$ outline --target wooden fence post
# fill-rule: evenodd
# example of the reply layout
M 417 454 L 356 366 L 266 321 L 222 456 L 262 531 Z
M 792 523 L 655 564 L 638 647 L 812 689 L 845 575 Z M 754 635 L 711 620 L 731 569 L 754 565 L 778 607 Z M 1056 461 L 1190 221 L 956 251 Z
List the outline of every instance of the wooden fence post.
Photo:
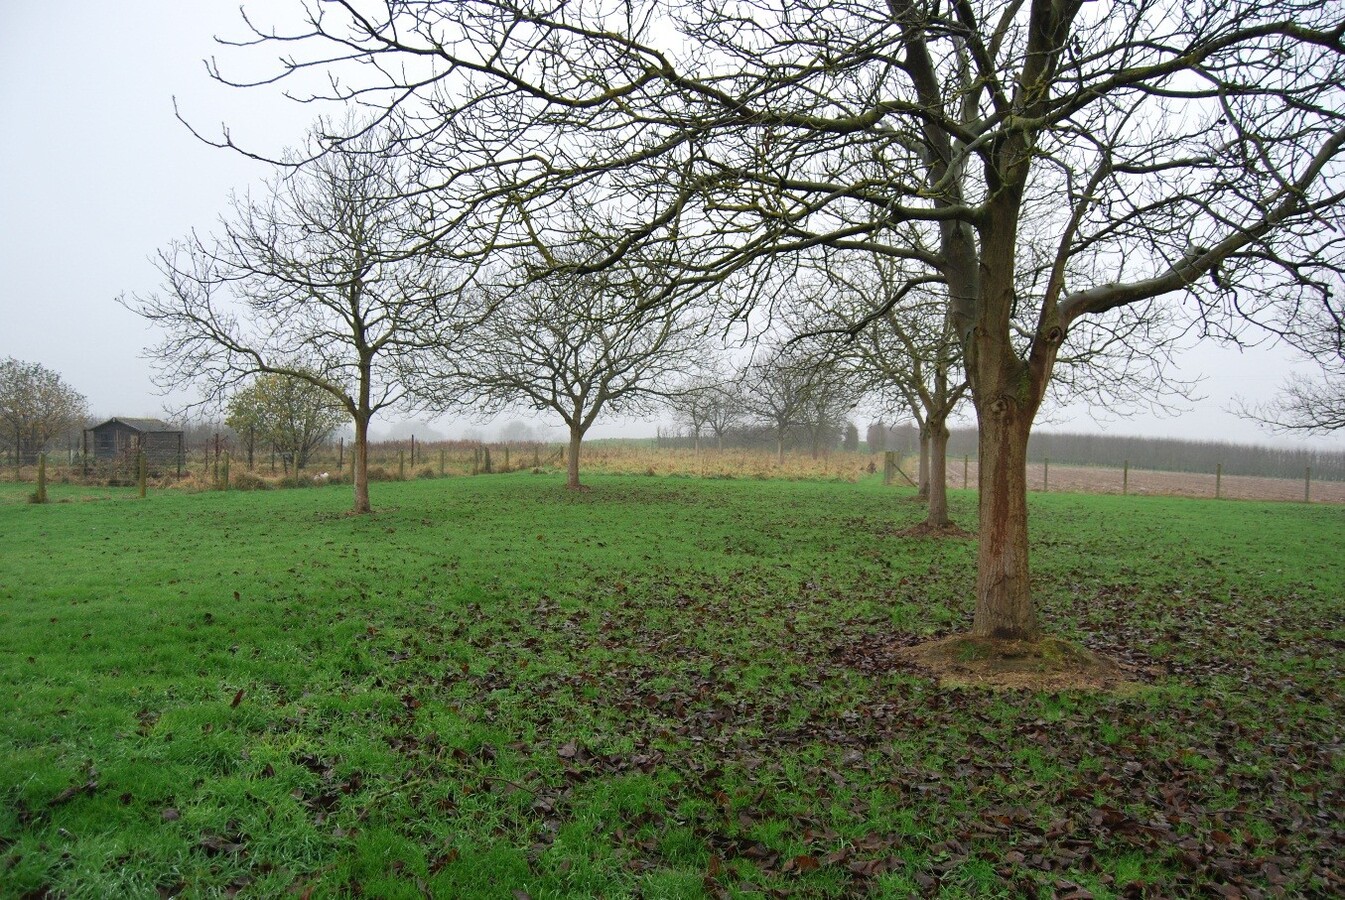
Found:
M 1220 500 L 1221 496 L 1222 464 L 1220 462 L 1216 467 L 1216 475 L 1215 498 Z
M 344 467 L 344 438 L 340 437 L 338 445 L 338 463 L 337 467 L 338 471 L 343 471 Z
M 891 485 L 894 477 L 894 471 L 896 467 L 895 451 L 884 451 L 884 472 L 883 481 L 884 485 Z
M 444 477 L 446 470 L 446 448 L 441 446 L 439 456 L 439 476 Z
M 38 464 L 37 485 L 36 491 L 33 498 L 36 503 L 43 504 L 48 503 L 46 464 L 46 453 L 39 454 Z
M 414 469 L 416 462 L 416 440 L 414 434 L 410 437 L 410 459 L 411 467 Z
M 1049 457 L 1045 457 L 1044 460 L 1043 485 L 1043 492 L 1049 491 Z
M 1128 481 L 1129 461 L 1127 458 L 1124 462 L 1123 473 L 1123 495 L 1128 494 Z
M 140 498 L 145 498 L 147 491 L 147 463 L 143 447 L 140 447 L 137 453 L 138 483 L 138 493 Z
M 1309 465 L 1305 470 L 1304 503 L 1310 503 L 1311 469 Z
M 964 483 L 962 488 L 967 489 L 969 484 L 969 455 L 964 455 L 963 478 Z

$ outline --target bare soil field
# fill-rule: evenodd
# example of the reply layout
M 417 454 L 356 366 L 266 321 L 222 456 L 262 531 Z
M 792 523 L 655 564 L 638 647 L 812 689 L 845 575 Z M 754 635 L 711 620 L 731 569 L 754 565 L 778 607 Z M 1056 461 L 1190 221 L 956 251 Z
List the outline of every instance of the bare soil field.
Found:
M 1127 474 L 1121 469 L 1050 464 L 1048 469 L 1042 462 L 1030 462 L 1028 468 L 1029 490 L 1191 497 L 1304 502 L 1306 486 L 1310 502 L 1345 503 L 1345 482 L 1295 479 L 1224 475 L 1218 478 L 1214 472 L 1202 473 L 1153 471 L 1131 468 Z M 963 488 L 964 465 L 959 461 L 949 461 L 949 486 Z M 977 477 L 977 464 L 973 459 L 965 468 L 969 485 L 974 487 Z

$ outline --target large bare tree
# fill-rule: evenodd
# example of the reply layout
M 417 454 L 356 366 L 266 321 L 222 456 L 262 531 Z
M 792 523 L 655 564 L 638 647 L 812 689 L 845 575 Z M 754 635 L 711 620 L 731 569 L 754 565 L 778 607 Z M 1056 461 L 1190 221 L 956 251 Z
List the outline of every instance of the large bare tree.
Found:
M 261 81 L 321 70 L 336 95 L 419 116 L 421 149 L 472 155 L 477 166 L 457 169 L 447 185 L 468 198 L 444 227 L 479 227 L 478 247 L 528 238 L 556 193 L 584 187 L 623 201 L 626 219 L 595 270 L 651 241 L 676 240 L 685 281 L 721 280 L 815 245 L 881 252 L 945 283 L 979 424 L 980 545 L 974 635 L 1033 640 L 1040 630 L 1029 579 L 1025 466 L 1028 437 L 1068 339 L 1078 329 L 1177 304 L 1214 331 L 1239 319 L 1268 320 L 1323 293 L 1321 270 L 1340 263 L 1345 13 L 1339 4 L 1304 0 L 958 0 L 840 0 L 778 4 L 590 0 L 544 6 L 524 0 L 389 2 L 366 8 L 341 0 L 309 0 L 307 28 L 282 35 L 258 29 L 257 41 L 284 40 L 284 68 Z
M 388 151 L 393 132 L 372 127 L 342 144 L 326 144 L 333 123 L 319 123 L 312 140 L 326 152 L 292 155 L 290 165 L 280 167 L 259 196 L 236 196 L 216 236 L 193 234 L 158 253 L 158 266 L 166 281 L 161 292 L 122 301 L 160 328 L 165 336 L 149 351 L 164 389 L 200 387 L 202 404 L 221 404 L 237 385 L 260 373 L 297 379 L 327 393 L 354 422 L 354 511 L 371 511 L 368 488 L 368 427 L 377 412 L 414 404 L 407 381 L 430 347 L 443 354 L 457 347 L 462 333 L 481 315 L 473 292 L 464 291 L 443 258 L 420 247 L 424 209 L 411 192 L 418 176 L 406 160 Z

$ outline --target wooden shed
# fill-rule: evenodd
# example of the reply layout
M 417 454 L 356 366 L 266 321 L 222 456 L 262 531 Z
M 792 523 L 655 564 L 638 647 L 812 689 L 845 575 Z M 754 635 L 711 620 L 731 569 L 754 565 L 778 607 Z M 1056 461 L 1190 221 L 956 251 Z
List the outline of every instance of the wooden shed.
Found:
M 155 475 L 174 470 L 180 476 L 184 463 L 185 444 L 183 431 L 159 419 L 115 417 L 84 431 L 85 455 L 97 464 L 105 465 L 115 470 L 129 469 L 143 450 L 148 468 Z

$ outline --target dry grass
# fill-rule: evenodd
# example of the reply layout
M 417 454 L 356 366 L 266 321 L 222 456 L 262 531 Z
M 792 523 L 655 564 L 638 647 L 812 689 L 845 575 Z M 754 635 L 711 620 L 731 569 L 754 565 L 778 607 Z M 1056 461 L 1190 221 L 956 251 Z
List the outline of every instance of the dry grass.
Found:
M 773 451 L 734 449 L 662 449 L 613 443 L 604 443 L 585 448 L 581 456 L 581 479 L 584 472 L 607 474 L 720 478 L 735 478 L 856 481 L 881 467 L 881 457 L 857 453 L 835 452 L 814 458 L 807 454 L 787 453 L 782 463 Z

